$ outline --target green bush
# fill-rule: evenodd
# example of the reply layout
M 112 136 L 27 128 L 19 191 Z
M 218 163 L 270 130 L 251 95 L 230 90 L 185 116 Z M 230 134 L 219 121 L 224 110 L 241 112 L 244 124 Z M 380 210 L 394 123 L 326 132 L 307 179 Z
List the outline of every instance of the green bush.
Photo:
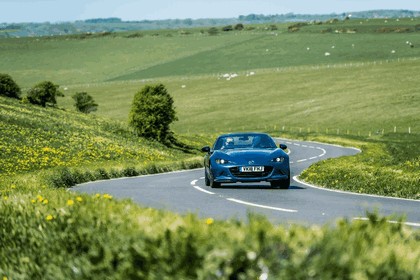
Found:
M 164 85 L 158 84 L 153 86 L 147 85 L 140 91 L 135 94 L 134 98 L 129 116 L 129 123 L 137 135 L 143 137 L 157 140 L 158 141 L 164 143 L 171 139 L 173 134 L 170 129 L 170 125 L 172 122 L 177 120 L 176 113 L 173 104 L 173 99 L 167 91 Z
M 28 93 L 27 97 L 30 103 L 37 105 L 41 105 L 42 107 L 46 107 L 47 104 L 54 106 L 57 104 L 56 97 L 60 96 L 64 96 L 59 90 L 59 85 L 53 84 L 53 83 L 49 81 L 45 81 L 36 85 L 29 90 Z
M 21 91 L 20 87 L 15 82 L 10 75 L 0 73 L 0 95 L 7 97 L 12 98 L 20 99 Z
M 85 92 L 77 92 L 79 93 L 75 93 L 72 97 L 74 99 L 75 103 L 74 105 L 79 112 L 85 113 L 87 114 L 97 110 L 98 104 L 96 104 L 92 96 Z

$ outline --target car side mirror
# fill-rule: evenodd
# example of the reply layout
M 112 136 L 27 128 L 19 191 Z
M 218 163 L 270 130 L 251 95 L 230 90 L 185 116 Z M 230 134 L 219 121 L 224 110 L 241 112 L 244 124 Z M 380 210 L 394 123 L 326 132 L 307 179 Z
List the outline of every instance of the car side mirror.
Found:
M 287 145 L 283 144 L 280 144 L 279 147 L 280 149 L 285 150 L 287 149 Z
M 206 146 L 202 148 L 201 151 L 204 152 L 209 153 L 211 149 L 210 148 L 209 146 Z

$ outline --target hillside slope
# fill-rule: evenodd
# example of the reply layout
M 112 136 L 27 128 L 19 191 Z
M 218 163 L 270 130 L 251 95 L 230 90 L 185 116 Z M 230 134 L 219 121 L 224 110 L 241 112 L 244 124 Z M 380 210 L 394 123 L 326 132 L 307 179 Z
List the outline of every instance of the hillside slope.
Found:
M 176 150 L 168 148 L 160 144 L 136 137 L 121 123 L 103 119 L 94 115 L 86 115 L 79 113 L 52 108 L 44 108 L 28 104 L 23 104 L 16 100 L 0 97 L 0 175 L 11 175 L 56 167 L 99 166 L 137 165 L 155 162 L 170 161 L 177 159 L 185 159 L 192 156 Z

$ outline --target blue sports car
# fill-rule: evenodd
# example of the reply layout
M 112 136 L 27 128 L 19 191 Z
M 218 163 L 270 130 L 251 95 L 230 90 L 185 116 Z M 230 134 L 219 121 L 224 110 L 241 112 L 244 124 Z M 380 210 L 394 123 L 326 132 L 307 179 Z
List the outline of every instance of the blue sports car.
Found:
M 290 173 L 289 156 L 283 151 L 287 149 L 287 145 L 281 144 L 277 147 L 275 142 L 268 134 L 260 133 L 233 133 L 219 136 L 212 147 L 206 146 L 202 148 L 203 152 L 207 153 L 204 158 L 205 172 L 205 185 L 213 188 L 220 187 L 222 183 L 251 182 L 258 182 L 265 181 L 270 182 L 272 187 L 284 189 L 288 189 L 290 185 Z

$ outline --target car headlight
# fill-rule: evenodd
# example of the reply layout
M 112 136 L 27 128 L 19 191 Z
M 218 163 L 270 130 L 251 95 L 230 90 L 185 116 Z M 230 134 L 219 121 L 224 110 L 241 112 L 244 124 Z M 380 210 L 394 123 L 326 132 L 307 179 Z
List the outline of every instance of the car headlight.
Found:
M 230 161 L 223 159 L 217 159 L 214 161 L 218 164 L 223 164 L 221 165 L 226 164 Z
M 283 157 L 277 157 L 273 159 L 273 162 L 281 163 L 285 161 L 285 158 Z

